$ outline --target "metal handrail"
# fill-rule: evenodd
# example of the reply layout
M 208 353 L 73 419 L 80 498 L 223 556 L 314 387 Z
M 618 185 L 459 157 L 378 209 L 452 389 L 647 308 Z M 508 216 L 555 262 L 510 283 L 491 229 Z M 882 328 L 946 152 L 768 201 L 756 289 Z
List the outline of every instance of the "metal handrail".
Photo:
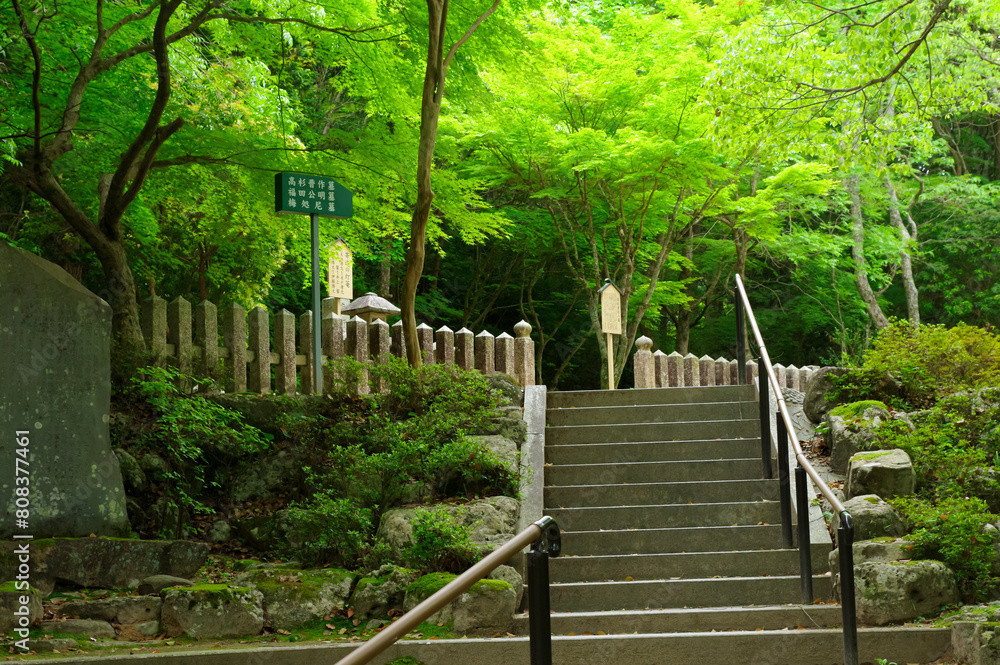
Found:
M 807 474 L 839 515 L 838 542 L 840 564 L 841 600 L 843 619 L 845 665 L 858 665 L 857 631 L 855 605 L 853 551 L 854 530 L 853 519 L 842 503 L 805 457 L 797 437 L 775 373 L 755 318 L 740 274 L 735 274 L 736 285 L 738 362 L 741 381 L 746 379 L 743 322 L 744 314 L 749 322 L 760 353 L 760 369 L 766 372 L 769 384 L 773 387 L 780 419 L 777 419 L 780 484 L 782 493 L 782 528 L 788 542 L 791 534 L 790 512 L 786 511 L 788 486 L 787 444 L 791 443 L 796 461 L 796 489 L 801 580 L 804 602 L 812 602 L 811 563 L 806 485 Z M 765 476 L 770 478 L 770 427 L 769 404 L 767 400 L 767 386 L 762 380 L 759 384 L 761 407 L 761 432 L 762 442 L 767 438 L 768 444 L 762 447 L 762 456 L 765 467 Z
M 545 516 L 527 527 L 509 541 L 460 575 L 454 580 L 390 624 L 379 634 L 337 662 L 340 665 L 360 665 L 367 663 L 482 579 L 498 566 L 503 564 L 528 545 L 532 546 L 528 554 L 529 610 L 529 634 L 532 665 L 548 665 L 551 661 L 551 638 L 547 564 L 549 556 L 559 556 L 561 544 L 558 526 L 551 517 Z

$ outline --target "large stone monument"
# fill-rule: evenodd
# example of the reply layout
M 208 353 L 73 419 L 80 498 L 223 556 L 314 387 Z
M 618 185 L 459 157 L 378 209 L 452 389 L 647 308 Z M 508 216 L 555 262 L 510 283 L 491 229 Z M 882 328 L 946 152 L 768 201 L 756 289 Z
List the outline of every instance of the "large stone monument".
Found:
M 0 539 L 17 534 L 44 537 L 52 536 L 125 535 L 128 531 L 122 476 L 109 440 L 111 310 L 108 304 L 82 286 L 58 266 L 0 241 L 0 516 Z

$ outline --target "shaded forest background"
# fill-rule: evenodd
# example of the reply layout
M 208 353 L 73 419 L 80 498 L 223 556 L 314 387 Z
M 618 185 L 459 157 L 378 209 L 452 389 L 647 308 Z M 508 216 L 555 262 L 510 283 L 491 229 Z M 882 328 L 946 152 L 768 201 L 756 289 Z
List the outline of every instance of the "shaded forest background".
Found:
M 320 2 L 194 1 L 58 3 L 6 0 L 0 21 L 0 238 L 58 263 L 113 305 L 118 341 L 136 341 L 136 303 L 151 294 L 303 312 L 309 308 L 308 217 L 273 214 L 273 172 L 294 171 L 332 176 L 354 192 L 354 218 L 321 220 L 326 245 L 342 235 L 355 250 L 355 293 L 374 291 L 400 305 L 417 197 L 419 142 L 429 131 L 427 72 L 447 64 L 447 79 L 440 75 L 425 261 L 416 296 L 415 318 L 431 325 L 508 331 L 522 318 L 533 324 L 540 382 L 559 389 L 597 388 L 607 367 L 596 290 L 609 277 L 624 291 L 628 326 L 615 343 L 616 376 L 630 387 L 629 357 L 636 336 L 649 335 L 659 350 L 734 358 L 733 273 L 744 275 L 774 362 L 825 365 L 857 357 L 892 316 L 927 323 L 997 325 L 1000 313 L 1000 11 L 991 0 L 777 2 L 773 1 L 556 2 L 463 0 Z

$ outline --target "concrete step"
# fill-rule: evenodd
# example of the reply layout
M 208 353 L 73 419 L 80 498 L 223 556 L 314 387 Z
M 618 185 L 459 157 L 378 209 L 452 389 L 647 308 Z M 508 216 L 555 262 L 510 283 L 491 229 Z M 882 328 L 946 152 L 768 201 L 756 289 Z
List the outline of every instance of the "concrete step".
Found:
M 546 423 L 551 426 L 574 425 L 597 425 L 621 423 L 657 423 L 714 420 L 737 420 L 758 417 L 758 405 L 754 402 L 734 402 L 691 403 L 656 405 L 621 405 L 611 406 L 548 408 L 546 414 Z
M 763 466 L 760 458 L 743 459 L 662 461 L 555 465 L 544 468 L 544 484 L 553 486 L 586 485 L 629 483 L 761 479 Z
M 765 500 L 778 501 L 778 480 L 697 481 L 691 482 L 617 484 L 562 486 L 545 487 L 543 491 L 545 511 L 568 507 L 620 506 L 691 503 L 728 503 L 745 501 L 749 502 Z
M 774 577 L 747 577 L 681 580 L 640 580 L 623 582 L 550 584 L 550 606 L 553 611 L 596 611 L 614 609 L 642 609 L 727 606 L 738 605 L 769 605 L 801 602 L 800 581 L 798 575 Z M 831 594 L 831 577 L 813 575 L 813 592 L 817 600 L 829 598 Z
M 551 391 L 547 393 L 547 408 L 593 407 L 650 405 L 745 401 L 756 403 L 756 394 L 754 386 L 727 386 L 647 389 L 582 391 Z
M 782 631 L 760 631 L 656 633 L 648 634 L 555 636 L 552 642 L 553 662 L 578 665 L 596 663 L 644 665 L 730 665 L 737 663 L 766 663 L 770 665 L 828 665 L 843 661 L 843 634 L 839 629 L 806 629 Z M 148 662 L 149 658 L 168 657 L 173 665 L 239 665 L 265 662 L 269 665 L 330 665 L 358 647 L 359 643 L 321 644 L 293 644 L 233 649 L 209 649 L 184 645 L 160 648 L 161 653 L 100 657 L 106 663 Z M 405 656 L 436 665 L 491 665 L 529 662 L 529 637 L 490 639 L 412 640 L 398 642 L 371 661 L 372 665 L 382 665 Z M 873 663 L 877 657 L 900 663 L 929 663 L 940 658 L 950 645 L 951 630 L 943 628 L 891 627 L 858 630 L 860 662 Z M 59 658 L 68 665 L 87 665 L 95 662 L 93 656 Z
M 569 531 L 612 529 L 689 527 L 700 526 L 717 526 L 739 524 L 780 523 L 780 506 L 778 502 L 734 502 L 728 503 L 694 504 L 670 504 L 664 505 L 564 508 L 552 509 L 546 513 L 553 517 L 562 530 Z
M 593 443 L 549 445 L 545 448 L 546 461 L 555 465 L 565 464 L 607 463 L 641 461 L 665 461 L 691 459 L 703 459 L 760 458 L 761 446 L 759 437 L 732 439 L 705 439 L 682 441 L 659 441 L 628 443 Z
M 723 577 L 792 576 L 799 576 L 798 550 L 793 549 L 728 552 L 628 554 L 584 556 L 561 556 L 550 560 L 550 581 L 560 583 L 622 581 L 628 576 L 636 580 L 671 579 L 677 577 L 684 579 L 708 578 L 718 575 Z M 828 555 L 831 545 L 812 545 L 812 573 L 822 575 L 829 571 Z
M 563 554 L 579 556 L 615 554 L 726 551 L 764 549 L 768 550 L 781 548 L 781 525 L 747 525 L 743 526 L 719 526 L 593 531 L 574 531 L 561 534 Z
M 693 421 L 681 423 L 657 423 L 592 425 L 545 427 L 546 446 L 585 443 L 627 443 L 649 441 L 676 441 L 700 439 L 724 439 L 755 438 L 759 436 L 759 421 L 755 419 Z
M 597 633 L 601 631 L 608 634 L 656 633 L 775 630 L 805 628 L 834 628 L 842 625 L 842 613 L 840 605 L 784 605 L 760 607 L 674 608 L 651 610 L 627 610 L 596 612 L 577 612 L 551 614 L 551 628 L 554 635 Z M 527 635 L 529 630 L 528 614 L 516 615 L 511 632 L 516 635 Z

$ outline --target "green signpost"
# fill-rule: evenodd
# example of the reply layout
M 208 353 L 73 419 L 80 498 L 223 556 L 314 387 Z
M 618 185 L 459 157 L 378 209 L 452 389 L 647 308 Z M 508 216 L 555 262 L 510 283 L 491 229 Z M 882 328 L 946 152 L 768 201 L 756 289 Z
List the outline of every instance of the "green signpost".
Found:
M 309 214 L 311 221 L 312 276 L 312 299 L 313 303 L 312 334 L 314 393 L 322 392 L 321 311 L 319 264 L 319 233 L 318 220 L 320 216 L 343 218 L 353 217 L 353 193 L 339 183 L 328 177 L 296 173 L 282 172 L 275 174 L 275 212 L 282 213 Z

